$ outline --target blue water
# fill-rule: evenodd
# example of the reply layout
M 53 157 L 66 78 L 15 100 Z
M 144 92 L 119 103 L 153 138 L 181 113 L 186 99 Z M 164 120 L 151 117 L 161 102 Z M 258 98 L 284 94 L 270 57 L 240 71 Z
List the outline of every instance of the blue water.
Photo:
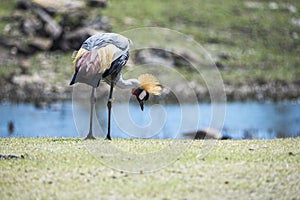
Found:
M 112 137 L 133 138 L 188 138 L 184 134 L 199 129 L 203 129 L 211 126 L 211 104 L 206 104 L 193 105 L 185 104 L 180 106 L 172 104 L 162 105 L 146 105 L 143 113 L 138 106 L 134 104 L 121 104 L 115 103 L 113 106 Z M 75 105 L 77 111 L 73 116 L 72 102 L 59 102 L 45 105 L 41 107 L 34 106 L 36 105 L 23 103 L 19 104 L 5 103 L 0 104 L 0 137 L 83 137 L 88 132 L 89 122 L 89 103 Z M 226 110 L 222 132 L 223 135 L 228 135 L 235 139 L 264 139 L 293 137 L 300 136 L 300 103 L 272 103 L 244 102 L 226 103 Z M 94 123 L 95 127 L 95 135 L 103 137 L 106 135 L 107 112 L 105 105 L 97 105 L 96 109 L 97 119 Z M 9 123 L 13 124 L 13 130 L 9 131 Z

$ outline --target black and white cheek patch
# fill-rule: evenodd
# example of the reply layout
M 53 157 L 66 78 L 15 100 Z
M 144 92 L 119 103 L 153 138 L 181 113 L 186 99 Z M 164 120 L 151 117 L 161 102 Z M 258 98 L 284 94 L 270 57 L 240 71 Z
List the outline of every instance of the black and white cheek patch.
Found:
M 138 95 L 140 96 L 138 96 L 140 100 L 143 100 L 147 94 L 145 90 L 144 90 Z

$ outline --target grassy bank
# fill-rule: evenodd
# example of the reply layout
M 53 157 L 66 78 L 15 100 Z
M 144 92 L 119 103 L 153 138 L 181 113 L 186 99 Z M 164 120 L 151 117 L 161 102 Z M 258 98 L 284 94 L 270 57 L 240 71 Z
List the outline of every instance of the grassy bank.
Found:
M 221 71 L 224 81 L 233 84 L 254 82 L 258 80 L 267 82 L 276 80 L 291 81 L 297 80 L 300 74 L 300 70 L 299 66 L 300 62 L 299 55 L 300 49 L 300 26 L 292 23 L 293 19 L 299 19 L 300 5 L 299 1 L 294 0 L 282 2 L 283 1 L 251 1 L 229 0 L 225 1 L 215 0 L 208 0 L 200 1 L 188 0 L 184 2 L 177 0 L 170 0 L 162 1 L 158 0 L 141 2 L 137 0 L 127 1 L 118 0 L 120 1 L 110 1 L 107 9 L 103 10 L 103 14 L 109 16 L 112 21 L 113 31 L 119 32 L 129 29 L 147 26 L 153 26 L 166 27 L 190 35 L 208 50 L 213 53 L 216 58 L 219 54 L 227 56 L 220 58 L 219 62 L 222 64 Z
M 84 141 L 80 139 L 13 139 L 1 138 L 0 143 L 0 155 L 9 155 L 24 156 L 24 158 L 0 159 L 0 183 L 1 199 L 135 199 L 139 198 L 146 199 L 235 199 L 290 199 L 299 199 L 300 181 L 300 154 L 299 150 L 300 138 L 269 140 L 212 141 L 193 141 L 182 155 L 178 155 L 177 161 L 160 170 L 153 172 L 128 173 L 123 171 L 114 170 L 102 164 L 101 157 L 98 159 L 88 151 L 88 146 L 101 148 L 101 141 Z M 159 150 L 163 154 L 163 149 L 173 142 L 168 140 L 132 140 L 116 139 L 109 143 L 121 149 L 136 153 L 147 153 Z M 116 165 L 121 166 L 127 159 L 114 160 Z M 179 141 L 184 144 L 187 141 Z
M 225 82 L 232 84 L 245 84 L 257 81 L 263 82 L 274 81 L 283 81 L 290 82 L 297 81 L 300 75 L 300 70 L 299 66 L 300 62 L 299 55 L 300 49 L 300 27 L 297 21 L 299 18 L 300 3 L 296 0 L 291 0 L 287 2 L 277 1 L 265 1 L 259 2 L 232 0 L 225 1 L 216 0 L 210 1 L 206 0 L 201 2 L 190 0 L 184 2 L 177 0 L 170 0 L 162 1 L 158 0 L 141 2 L 137 0 L 126 1 L 120 0 L 108 1 L 108 6 L 104 9 L 97 10 L 102 15 L 108 16 L 112 25 L 112 32 L 120 32 L 135 28 L 150 26 L 155 26 L 169 28 L 191 36 L 213 54 L 221 65 L 220 70 Z M 0 10 L 0 35 L 7 23 L 5 16 L 8 16 L 13 10 L 16 0 L 12 1 L 5 0 Z M 55 72 L 59 74 L 60 80 L 69 79 L 70 74 L 65 74 L 65 67 L 71 67 L 70 53 L 64 54 L 60 55 L 62 60 L 69 60 L 69 65 L 60 65 Z M 38 65 L 40 61 L 34 56 L 29 61 L 34 65 Z M 49 70 L 61 63 L 50 64 L 47 65 Z M 34 66 L 28 72 L 33 73 L 39 70 Z M 1 69 L 0 73 L 8 73 Z M 57 55 L 52 57 L 57 60 Z M 86 7 L 87 10 L 92 8 Z

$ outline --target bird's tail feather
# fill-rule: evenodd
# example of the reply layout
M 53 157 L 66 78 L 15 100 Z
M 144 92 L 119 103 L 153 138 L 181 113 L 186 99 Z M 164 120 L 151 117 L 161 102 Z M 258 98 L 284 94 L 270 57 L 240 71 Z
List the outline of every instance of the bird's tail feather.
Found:
M 73 76 L 69 85 L 72 85 L 76 83 L 76 78 L 78 71 L 75 71 L 75 74 Z

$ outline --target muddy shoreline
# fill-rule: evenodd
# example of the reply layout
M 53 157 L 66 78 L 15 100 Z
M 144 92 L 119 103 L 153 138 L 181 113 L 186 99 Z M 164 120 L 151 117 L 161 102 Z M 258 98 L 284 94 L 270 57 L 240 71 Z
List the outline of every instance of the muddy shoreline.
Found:
M 293 101 L 297 102 L 300 101 L 300 86 L 299 82 L 287 83 L 280 81 L 276 81 L 272 82 L 260 84 L 258 83 L 254 83 L 247 85 L 233 85 L 225 84 L 224 87 L 227 101 L 268 101 L 272 102 L 287 101 Z M 59 101 L 67 101 L 72 99 L 72 94 L 73 88 L 67 84 L 48 85 L 44 83 L 35 83 L 27 84 L 21 86 L 14 84 L 7 83 L 5 84 L 1 84 L 0 91 L 0 102 L 37 102 L 44 101 L 48 102 Z M 181 98 L 187 102 L 189 102 L 190 97 L 196 93 L 199 102 L 209 102 L 211 101 L 209 92 L 206 87 L 201 85 L 194 87 L 194 91 L 183 90 L 180 85 L 174 89 L 173 93 L 182 94 Z M 172 102 L 177 100 L 169 93 L 163 93 L 159 98 Z M 106 87 L 101 87 L 97 90 L 100 95 L 107 95 Z M 129 91 L 126 90 L 121 90 L 125 93 Z M 88 94 L 82 94 L 87 96 Z

